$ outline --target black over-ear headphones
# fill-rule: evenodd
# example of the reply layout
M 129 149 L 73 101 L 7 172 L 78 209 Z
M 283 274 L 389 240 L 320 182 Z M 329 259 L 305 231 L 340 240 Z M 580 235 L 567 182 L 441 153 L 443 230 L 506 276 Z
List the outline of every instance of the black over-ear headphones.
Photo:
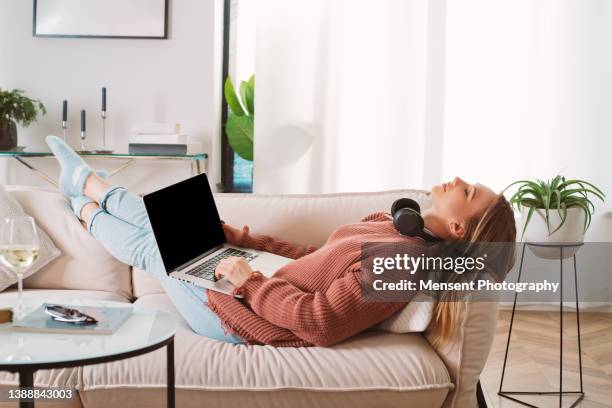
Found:
M 420 213 L 420 206 L 416 201 L 408 198 L 401 198 L 394 202 L 391 208 L 391 214 L 395 228 L 400 234 L 408 236 L 419 236 L 427 241 L 436 242 L 440 241 L 440 239 L 432 235 L 424 230 L 424 221 Z

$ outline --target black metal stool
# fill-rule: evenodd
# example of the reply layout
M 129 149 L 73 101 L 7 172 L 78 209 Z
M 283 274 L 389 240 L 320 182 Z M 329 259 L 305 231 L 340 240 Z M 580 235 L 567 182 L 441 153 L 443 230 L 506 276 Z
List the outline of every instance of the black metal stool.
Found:
M 529 407 L 538 408 L 537 406 L 527 403 L 516 398 L 510 395 L 559 395 L 559 407 L 562 407 L 563 395 L 577 395 L 578 397 L 570 407 L 571 408 L 583 399 L 584 395 L 582 372 L 580 326 L 577 278 L 576 255 L 573 255 L 574 273 L 575 291 L 576 295 L 575 299 L 578 342 L 579 374 L 580 378 L 580 391 L 563 391 L 563 258 L 563 252 L 564 248 L 574 248 L 584 245 L 580 243 L 550 245 L 531 243 L 523 244 L 517 283 L 520 282 L 526 246 L 544 247 L 551 248 L 559 248 L 560 272 L 560 303 L 559 307 L 560 319 L 560 336 L 559 391 L 546 392 L 534 391 L 502 391 L 503 383 L 511 337 L 516 307 L 518 291 L 515 293 L 510 324 L 501 377 L 500 385 L 498 395 Z

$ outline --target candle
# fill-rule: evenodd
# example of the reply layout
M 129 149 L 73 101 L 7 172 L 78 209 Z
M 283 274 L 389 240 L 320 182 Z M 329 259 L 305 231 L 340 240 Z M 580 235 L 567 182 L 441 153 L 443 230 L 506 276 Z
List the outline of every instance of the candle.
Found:
M 105 112 L 107 110 L 106 107 L 106 89 L 104 86 L 102 89 L 102 108 L 101 110 Z
M 63 100 L 62 116 L 62 120 L 63 122 L 67 122 L 67 114 L 68 104 L 67 100 Z
M 81 131 L 83 134 L 86 130 L 86 112 L 85 110 L 81 110 Z

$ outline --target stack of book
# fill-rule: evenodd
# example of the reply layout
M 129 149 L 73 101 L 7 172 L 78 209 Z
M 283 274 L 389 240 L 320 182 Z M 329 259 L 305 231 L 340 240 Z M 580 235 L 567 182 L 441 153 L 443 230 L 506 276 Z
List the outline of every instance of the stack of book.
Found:
M 186 134 L 181 133 L 181 128 L 180 124 L 161 123 L 138 123 L 133 126 L 133 133 L 129 140 L 129 153 L 136 155 L 192 155 L 202 153 L 202 147 L 201 143 L 190 143 Z

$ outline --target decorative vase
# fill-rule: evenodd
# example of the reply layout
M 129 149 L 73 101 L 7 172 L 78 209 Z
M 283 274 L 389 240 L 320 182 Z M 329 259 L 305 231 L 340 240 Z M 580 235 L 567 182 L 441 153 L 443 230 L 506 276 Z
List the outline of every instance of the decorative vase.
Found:
M 567 214 L 565 222 L 562 227 L 556 230 L 561 223 L 561 217 L 556 209 L 549 210 L 549 219 L 550 231 L 555 231 L 551 235 L 546 224 L 546 214 L 544 209 L 536 209 L 533 214 L 530 221 L 525 230 L 523 238 L 527 244 L 532 243 L 538 244 L 538 246 L 528 245 L 530 249 L 536 256 L 546 259 L 559 259 L 560 251 L 558 246 L 564 244 L 569 246 L 563 248 L 563 258 L 569 258 L 574 256 L 584 239 L 584 226 L 585 216 L 584 211 L 580 208 L 573 207 L 567 209 Z M 523 225 L 527 218 L 529 207 L 521 207 L 521 217 Z M 570 246 L 573 244 L 577 246 Z
M 6 151 L 14 149 L 17 145 L 18 138 L 17 133 L 17 127 L 15 122 L 11 121 L 8 127 L 0 126 L 0 150 Z

